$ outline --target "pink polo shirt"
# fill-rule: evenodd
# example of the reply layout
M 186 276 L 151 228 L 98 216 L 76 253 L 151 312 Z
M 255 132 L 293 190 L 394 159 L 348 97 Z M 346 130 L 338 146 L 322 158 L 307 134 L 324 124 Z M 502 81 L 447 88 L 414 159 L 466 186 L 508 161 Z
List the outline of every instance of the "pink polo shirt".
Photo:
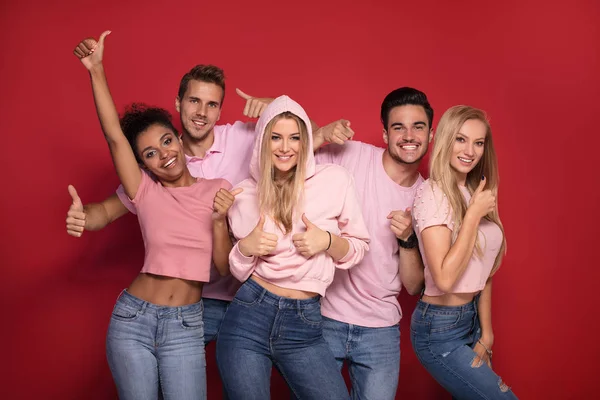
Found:
M 423 184 L 417 192 L 413 209 L 413 225 L 419 241 L 419 245 L 425 268 L 425 295 L 432 296 L 439 296 L 445 294 L 435 284 L 424 251 L 422 233 L 428 227 L 442 225 L 448 227 L 451 231 L 455 229 L 453 218 L 453 213 L 447 198 L 438 185 L 428 179 Z M 482 218 L 478 230 L 478 242 L 483 252 L 483 257 L 478 257 L 474 252 L 464 273 L 456 282 L 449 293 L 473 293 L 483 289 L 492 269 L 501 246 L 503 237 L 500 228 L 494 223 Z M 459 186 L 467 205 L 472 197 L 469 190 L 463 186 Z
M 421 175 L 411 187 L 402 187 L 390 179 L 383 167 L 383 159 L 384 149 L 356 141 L 348 141 L 343 146 L 332 144 L 322 147 L 316 154 L 316 160 L 318 164 L 331 163 L 340 165 L 349 170 L 354 179 L 361 210 L 371 239 L 369 249 L 361 263 L 349 270 L 337 270 L 333 281 L 322 301 L 322 315 L 346 323 L 369 327 L 385 327 L 395 325 L 401 320 L 402 312 L 397 297 L 401 290 L 401 283 L 398 267 L 399 251 L 396 237 L 390 228 L 390 221 L 387 217 L 391 211 L 402 210 L 412 206 L 416 190 L 423 181 Z
M 186 156 L 187 165 L 192 176 L 209 179 L 221 178 L 226 180 L 235 186 L 240 182 L 249 177 L 249 167 L 255 135 L 255 122 L 244 123 L 238 121 L 233 124 L 219 125 L 214 127 L 214 143 L 203 158 Z M 211 270 L 210 282 L 204 285 L 203 297 L 207 298 L 230 301 L 232 300 L 241 283 L 231 275 L 221 277 L 214 266 Z M 116 192 L 123 203 L 132 213 L 136 213 L 135 208 L 120 186 Z
M 169 188 L 150 178 L 148 174 L 142 171 L 142 179 L 132 203 L 135 207 L 145 245 L 145 257 L 142 272 L 202 282 L 209 282 L 212 257 L 212 218 L 214 197 L 220 188 L 230 189 L 232 184 L 222 179 L 209 180 L 200 178 L 192 186 Z

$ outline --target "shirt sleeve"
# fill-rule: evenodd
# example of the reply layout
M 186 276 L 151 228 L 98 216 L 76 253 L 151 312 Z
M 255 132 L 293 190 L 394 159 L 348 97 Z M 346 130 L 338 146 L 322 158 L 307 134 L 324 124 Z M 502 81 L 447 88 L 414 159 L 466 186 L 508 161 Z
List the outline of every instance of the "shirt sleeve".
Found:
M 419 234 L 425 229 L 432 226 L 447 226 L 450 230 L 454 230 L 454 224 L 452 212 L 447 197 L 438 186 L 430 181 L 427 181 L 420 186 L 416 194 L 413 206 L 413 225 Z
M 344 145 L 334 144 L 327 144 L 320 147 L 315 153 L 315 160 L 317 164 L 334 164 L 342 166 L 351 171 L 357 164 L 357 159 L 360 158 L 360 154 L 363 148 L 364 144 L 356 141 L 347 141 Z
M 338 218 L 338 226 L 340 230 L 340 236 L 348 241 L 349 245 L 349 249 L 345 256 L 340 259 L 336 262 L 336 267 L 342 269 L 348 269 L 361 262 L 369 248 L 370 237 L 362 214 L 360 205 L 357 196 L 353 177 L 346 171 L 348 183 L 341 212 Z
M 122 185 L 119 186 L 116 192 L 120 200 L 127 209 L 133 214 L 137 214 L 136 210 L 136 206 L 143 198 L 148 189 L 151 185 L 157 183 L 141 168 L 141 179 L 139 187 L 136 193 L 135 199 L 130 199 L 125 192 Z
M 231 251 L 229 256 L 230 270 L 231 274 L 238 280 L 242 282 L 246 281 L 250 277 L 254 271 L 257 265 L 258 257 L 253 256 L 247 257 L 243 255 L 239 249 L 239 240 L 234 246 Z
M 131 213 L 136 214 L 136 210 L 135 206 L 131 201 L 127 195 L 125 194 L 124 189 L 122 185 L 120 185 L 116 191 L 116 193 L 118 197 L 122 203 Z

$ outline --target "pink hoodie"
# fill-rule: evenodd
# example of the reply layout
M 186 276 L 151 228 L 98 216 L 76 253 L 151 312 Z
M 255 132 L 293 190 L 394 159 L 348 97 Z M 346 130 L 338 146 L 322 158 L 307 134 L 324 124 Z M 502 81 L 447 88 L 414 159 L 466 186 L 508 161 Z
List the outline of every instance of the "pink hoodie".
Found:
M 231 229 L 235 238 L 239 241 L 251 233 L 256 226 L 260 217 L 257 189 L 257 182 L 260 178 L 260 151 L 265 128 L 274 117 L 286 111 L 292 112 L 304 121 L 308 129 L 309 147 L 306 169 L 306 178 L 302 201 L 298 206 L 291 233 L 286 235 L 277 227 L 272 219 L 266 217 L 264 231 L 276 234 L 279 242 L 272 254 L 260 257 L 245 257 L 240 251 L 236 243 L 229 256 L 231 273 L 242 282 L 254 274 L 268 282 L 284 288 L 314 292 L 325 295 L 325 291 L 333 279 L 335 268 L 348 269 L 360 262 L 368 249 L 369 235 L 361 213 L 355 190 L 353 178 L 345 168 L 335 165 L 316 165 L 312 148 L 312 131 L 310 121 L 302 107 L 287 96 L 281 96 L 274 100 L 261 115 L 256 127 L 257 134 L 250 166 L 251 178 L 245 180 L 236 186 L 245 189 L 238 195 L 228 214 Z M 301 219 L 302 210 L 311 223 L 349 241 L 349 251 L 343 258 L 336 262 L 324 251 L 308 259 L 301 255 L 293 245 L 292 236 L 297 233 L 305 232 L 306 228 Z

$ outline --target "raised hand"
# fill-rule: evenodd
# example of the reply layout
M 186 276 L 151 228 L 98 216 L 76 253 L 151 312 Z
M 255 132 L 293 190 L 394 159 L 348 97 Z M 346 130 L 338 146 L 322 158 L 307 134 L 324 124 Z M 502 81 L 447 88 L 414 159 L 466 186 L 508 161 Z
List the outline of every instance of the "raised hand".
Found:
M 322 230 L 314 224 L 303 214 L 302 216 L 302 220 L 306 227 L 306 231 L 302 233 L 293 234 L 292 238 L 294 245 L 297 249 L 304 257 L 309 258 L 316 254 L 326 250 L 330 242 L 330 237 L 327 231 Z
M 71 185 L 68 186 L 68 191 L 72 198 L 72 203 L 69 209 L 67 214 L 66 223 L 67 233 L 72 236 L 77 237 L 81 237 L 85 229 L 86 215 L 82 202 L 77 193 L 76 189 Z
M 322 135 L 323 139 L 327 142 L 332 143 L 343 145 L 345 142 L 353 137 L 355 133 L 350 127 L 351 124 L 349 120 L 341 119 L 331 123 L 320 128 L 318 134 Z
M 266 108 L 274 99 L 272 98 L 260 98 L 248 95 L 241 90 L 236 87 L 236 93 L 241 97 L 246 100 L 246 103 L 243 111 L 243 115 L 254 118 L 258 118 Z
M 491 212 L 495 210 L 496 204 L 496 197 L 491 190 L 484 190 L 485 185 L 487 180 L 484 176 L 478 187 L 473 194 L 470 201 L 469 208 L 473 213 L 480 218 L 484 217 Z
M 248 236 L 240 240 L 239 247 L 240 252 L 247 257 L 254 256 L 263 256 L 268 254 L 274 250 L 277 244 L 278 237 L 274 234 L 265 232 L 264 230 L 265 218 L 262 214 L 256 226 Z
M 401 210 L 391 211 L 387 217 L 387 219 L 390 219 L 390 227 L 393 232 L 397 238 L 406 241 L 412 235 L 413 231 L 412 225 L 411 208 L 409 207 L 403 211 Z
M 243 188 L 238 188 L 231 191 L 221 188 L 216 194 L 213 203 L 213 219 L 225 219 L 226 216 L 229 209 L 233 204 L 235 200 L 235 196 L 243 191 Z
M 110 31 L 105 31 L 100 36 L 98 41 L 91 37 L 82 40 L 76 47 L 73 52 L 81 61 L 84 66 L 89 70 L 102 63 L 105 38 L 112 32 Z

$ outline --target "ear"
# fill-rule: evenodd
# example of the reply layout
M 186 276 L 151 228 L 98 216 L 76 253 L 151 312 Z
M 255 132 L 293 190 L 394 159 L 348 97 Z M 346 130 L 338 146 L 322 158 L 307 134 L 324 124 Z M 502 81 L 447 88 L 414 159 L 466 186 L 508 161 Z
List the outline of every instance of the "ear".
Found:
M 178 97 L 176 97 L 175 102 L 175 107 L 177 111 L 177 112 L 181 112 L 180 109 L 180 98 Z
M 216 121 L 216 122 L 220 120 L 222 108 L 220 106 L 219 111 Z
M 428 141 L 430 144 L 433 138 L 434 132 L 433 128 L 431 128 L 429 134 L 429 139 Z
M 386 129 L 383 129 L 382 131 L 383 135 L 383 139 L 385 144 L 388 144 L 389 138 L 388 139 L 388 134 Z
M 183 147 L 182 137 L 182 133 L 179 133 L 177 136 L 178 140 L 181 146 L 182 145 Z

